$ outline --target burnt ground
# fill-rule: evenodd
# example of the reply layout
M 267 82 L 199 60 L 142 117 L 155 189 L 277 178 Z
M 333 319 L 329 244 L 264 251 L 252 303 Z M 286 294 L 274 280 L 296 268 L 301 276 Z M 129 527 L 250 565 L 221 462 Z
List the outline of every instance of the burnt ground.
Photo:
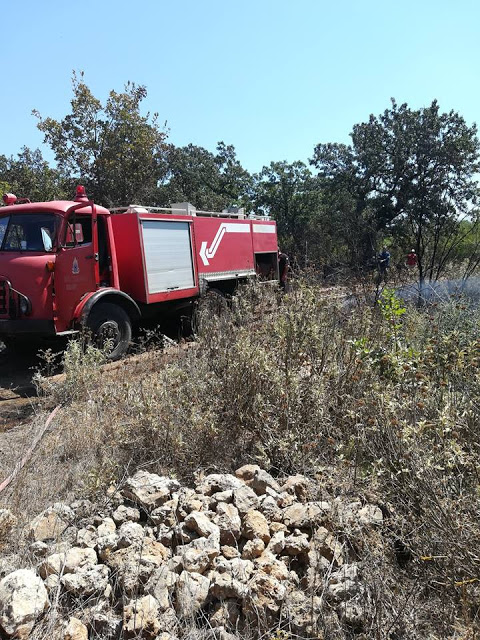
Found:
M 30 418 L 35 409 L 36 395 L 36 388 L 32 382 L 32 378 L 35 372 L 42 364 L 41 360 L 34 354 L 17 354 L 4 349 L 3 344 L 0 353 L 0 432 L 22 423 Z

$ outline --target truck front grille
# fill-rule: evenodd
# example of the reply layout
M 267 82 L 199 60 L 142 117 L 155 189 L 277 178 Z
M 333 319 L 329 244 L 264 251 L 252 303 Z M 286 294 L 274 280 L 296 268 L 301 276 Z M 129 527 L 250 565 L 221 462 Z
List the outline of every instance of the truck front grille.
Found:
M 0 280 L 0 316 L 8 316 L 9 298 L 9 290 L 8 281 L 4 280 Z

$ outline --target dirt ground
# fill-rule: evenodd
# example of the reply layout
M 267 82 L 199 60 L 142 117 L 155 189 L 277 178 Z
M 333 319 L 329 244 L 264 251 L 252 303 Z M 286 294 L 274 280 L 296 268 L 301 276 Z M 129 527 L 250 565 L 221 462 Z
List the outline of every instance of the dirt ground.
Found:
M 14 354 L 2 348 L 0 352 L 0 432 L 23 423 L 30 418 L 35 409 L 36 390 L 32 380 L 35 371 L 41 365 L 41 361 L 34 355 L 22 355 Z

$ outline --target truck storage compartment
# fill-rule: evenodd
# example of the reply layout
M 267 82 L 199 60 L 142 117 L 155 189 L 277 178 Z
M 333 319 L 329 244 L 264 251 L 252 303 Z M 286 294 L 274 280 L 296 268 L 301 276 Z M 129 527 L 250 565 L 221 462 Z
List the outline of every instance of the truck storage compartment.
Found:
M 180 289 L 188 289 L 195 286 L 191 247 L 190 226 L 188 222 L 167 221 L 163 220 L 141 219 L 141 224 L 143 241 L 148 292 L 150 295 Z
M 278 270 L 278 252 L 266 252 L 264 253 L 255 253 L 255 268 L 257 275 L 260 280 L 278 280 L 279 275 Z

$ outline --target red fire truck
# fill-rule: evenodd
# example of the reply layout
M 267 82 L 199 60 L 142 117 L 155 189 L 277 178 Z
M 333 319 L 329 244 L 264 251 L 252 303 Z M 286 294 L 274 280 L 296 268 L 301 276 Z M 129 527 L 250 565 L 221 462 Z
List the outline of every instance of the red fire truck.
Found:
M 110 211 L 89 201 L 83 186 L 78 186 L 74 201 L 56 201 L 35 203 L 7 194 L 2 198 L 6 206 L 0 208 L 0 339 L 8 344 L 40 337 L 68 335 L 87 327 L 98 344 L 110 340 L 112 360 L 126 353 L 132 334 L 132 326 L 137 326 L 145 319 L 156 318 L 160 321 L 165 315 L 183 308 L 192 309 L 195 301 L 212 290 L 225 294 L 232 293 L 238 283 L 254 277 L 270 280 L 278 279 L 278 248 L 275 222 L 263 217 L 245 216 L 242 211 L 217 213 L 198 211 L 188 203 L 177 204 L 168 209 L 132 205 Z

